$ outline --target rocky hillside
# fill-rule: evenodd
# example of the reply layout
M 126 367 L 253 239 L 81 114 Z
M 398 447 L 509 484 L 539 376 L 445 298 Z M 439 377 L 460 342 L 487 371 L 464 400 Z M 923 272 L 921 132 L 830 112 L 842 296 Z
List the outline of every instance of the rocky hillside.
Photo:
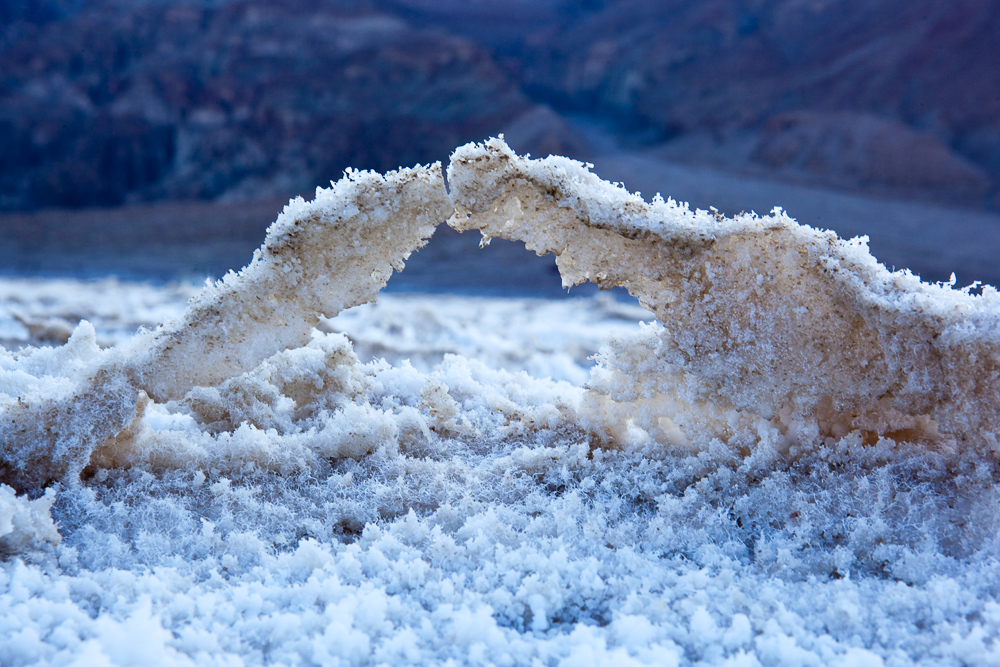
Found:
M 444 158 L 454 145 L 504 130 L 521 150 L 564 152 L 586 159 L 595 151 L 575 125 L 581 118 L 610 127 L 624 145 L 675 160 L 802 183 L 987 209 L 1000 209 L 1000 69 L 993 51 L 1000 40 L 1000 6 L 988 0 L 868 0 L 697 0 L 509 0 L 392 0 L 360 2 L 341 0 L 151 0 L 0 0 L 0 209 L 105 205 L 170 198 L 240 199 L 301 193 L 338 176 L 345 166 L 381 169 Z
M 501 48 L 511 62 L 519 63 L 520 81 L 530 95 L 576 111 L 592 110 L 617 122 L 622 132 L 641 144 L 664 143 L 675 158 L 776 175 L 785 178 L 911 197 L 926 197 L 975 207 L 1000 205 L 1000 66 L 995 47 L 1000 43 L 1000 4 L 986 0 L 957 0 L 943 3 L 932 0 L 824 0 L 817 2 L 782 0 L 614 0 L 583 15 L 573 15 L 528 34 L 520 43 Z
M 469 40 L 419 28 L 361 3 L 336 4 L 269 0 L 230 2 L 214 8 L 182 3 L 103 5 L 64 13 L 36 11 L 33 20 L 7 22 L 0 45 L 0 207 L 11 209 L 53 206 L 113 205 L 128 201 L 168 198 L 241 198 L 298 193 L 327 183 L 349 166 L 382 170 L 445 158 L 455 145 L 492 134 L 530 107 L 530 101 L 485 50 Z

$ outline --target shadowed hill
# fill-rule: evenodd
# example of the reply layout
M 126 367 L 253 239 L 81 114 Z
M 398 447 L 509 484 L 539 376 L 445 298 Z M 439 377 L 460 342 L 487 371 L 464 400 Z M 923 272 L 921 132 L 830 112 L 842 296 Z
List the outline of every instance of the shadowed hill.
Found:
M 410 1 L 374 2 L 243 0 L 148 1 L 3 0 L 0 4 L 0 209 L 100 206 L 164 199 L 245 199 L 305 193 L 336 178 L 346 166 L 383 170 L 442 159 L 451 147 L 538 119 L 541 105 L 612 125 L 626 146 L 661 146 L 665 158 L 791 182 L 978 208 L 1000 206 L 1000 71 L 991 49 L 1000 41 L 1000 15 L 995 4 L 980 0 L 848 2 L 632 0 L 478 3 Z M 590 159 L 586 143 L 562 130 L 557 116 L 520 149 Z
M 0 208 L 115 205 L 128 201 L 160 199 L 242 199 L 299 193 L 327 183 L 349 166 L 381 170 L 443 158 L 453 145 L 494 132 L 531 105 L 482 48 L 467 40 L 417 28 L 362 4 L 339 6 L 324 3 L 233 2 L 214 8 L 194 4 L 97 5 L 57 20 L 31 22 L 34 14 L 8 24 L 0 37 Z

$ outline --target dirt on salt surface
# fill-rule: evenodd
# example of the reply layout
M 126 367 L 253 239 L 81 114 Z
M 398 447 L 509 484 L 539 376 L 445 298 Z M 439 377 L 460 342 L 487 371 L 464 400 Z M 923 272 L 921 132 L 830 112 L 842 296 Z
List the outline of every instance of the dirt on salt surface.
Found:
M 994 428 L 972 429 L 968 404 L 918 401 L 939 371 L 987 415 L 995 402 L 991 389 L 976 382 L 972 347 L 991 370 L 993 330 L 964 325 L 993 322 L 996 292 L 977 296 L 884 273 L 858 244 L 840 244 L 785 220 L 720 220 L 661 205 L 650 209 L 593 181 L 565 179 L 566 163 L 527 164 L 492 146 L 492 153 L 541 179 L 539 187 L 593 193 L 561 209 L 526 187 L 494 205 L 472 166 L 488 151 L 476 146 L 459 155 L 462 220 L 495 233 L 521 207 L 549 217 L 553 226 L 528 226 L 543 244 L 550 233 L 594 234 L 637 252 L 666 248 L 665 261 L 681 263 L 707 249 L 697 230 L 710 230 L 733 250 L 731 264 L 712 256 L 680 286 L 677 317 L 642 326 L 639 311 L 615 300 L 521 301 L 388 295 L 379 303 L 323 320 L 297 344 L 215 384 L 203 380 L 234 361 L 215 355 L 217 305 L 253 317 L 256 290 L 296 286 L 281 232 L 256 271 L 212 289 L 183 315 L 185 292 L 123 283 L 11 283 L 0 290 L 0 309 L 15 301 L 20 315 L 0 321 L 9 337 L 25 342 L 45 329 L 45 314 L 82 313 L 95 321 L 72 332 L 65 345 L 0 354 L 5 415 L 35 414 L 51 423 L 25 449 L 51 441 L 50 459 L 78 456 L 65 423 L 90 427 L 96 457 L 78 482 L 66 478 L 41 493 L 36 470 L 9 477 L 27 492 L 0 486 L 0 664 L 426 664 L 991 665 L 1000 650 L 1000 521 Z M 832 392 L 839 402 L 865 396 L 872 386 L 843 379 L 907 377 L 889 390 L 939 421 L 904 414 L 882 399 L 840 416 L 826 399 L 769 411 L 776 387 L 753 379 L 761 364 L 807 360 L 844 327 L 868 335 L 851 308 L 879 315 L 869 321 L 897 357 L 870 356 L 874 370 L 853 366 L 850 346 L 829 347 L 828 371 L 794 369 L 781 380 L 804 395 Z M 133 405 L 118 436 L 103 440 L 112 424 L 74 420 L 73 410 L 108 412 L 105 388 L 84 377 L 96 367 L 113 376 L 123 359 L 140 370 L 117 389 Z M 714 339 L 696 341 L 704 353 L 683 361 L 672 348 L 715 308 L 731 308 L 738 324 Z M 193 340 L 182 323 L 134 340 L 161 344 L 152 360 L 121 332 L 165 316 L 203 330 Z M 564 258 L 564 271 L 579 271 L 588 251 L 603 261 L 622 256 L 585 243 Z M 848 301 L 830 300 L 819 266 L 841 268 Z M 664 215 L 670 226 L 612 231 L 634 212 Z M 281 318 L 268 318 L 247 334 L 257 346 L 283 335 Z M 573 228 L 579 205 L 598 215 L 608 200 L 612 205 L 596 228 Z M 785 252 L 771 265 L 757 250 L 761 234 Z M 302 307 L 287 288 L 271 306 L 286 315 Z M 283 220 L 284 234 L 314 209 L 301 202 Z M 955 364 L 919 367 L 906 361 L 941 352 Z M 743 334 L 781 337 L 790 326 L 794 335 L 778 350 Z M 851 300 L 852 276 L 873 279 L 863 299 Z M 720 281 L 733 292 L 705 299 L 704 281 Z M 179 369 L 169 355 L 180 346 L 193 363 Z M 150 388 L 154 402 L 128 392 L 131 381 Z M 660 295 L 655 275 L 637 291 Z M 852 432 L 838 418 L 864 422 Z M 744 402 L 735 412 L 722 398 Z

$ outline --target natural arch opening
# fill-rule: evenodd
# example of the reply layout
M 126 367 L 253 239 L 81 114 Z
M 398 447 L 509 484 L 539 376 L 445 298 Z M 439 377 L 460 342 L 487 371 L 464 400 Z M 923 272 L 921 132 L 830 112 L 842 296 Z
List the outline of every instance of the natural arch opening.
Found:
M 406 262 L 405 270 L 393 276 L 380 294 L 405 294 L 442 293 L 466 296 L 483 296 L 507 298 L 559 299 L 593 297 L 602 291 L 596 284 L 586 283 L 568 288 L 564 287 L 554 257 L 550 254 L 540 256 L 528 250 L 523 241 L 496 238 L 483 245 L 481 235 L 474 232 L 460 232 L 442 223 L 426 245 L 414 252 Z M 623 288 L 613 288 L 607 292 L 616 299 L 635 303 Z
M 474 438 L 533 433 L 593 433 L 616 445 L 704 448 L 721 441 L 748 450 L 765 440 L 780 451 L 821 445 L 841 433 L 862 433 L 866 441 L 918 433 L 940 439 L 933 445 L 992 446 L 1000 413 L 1000 293 L 988 287 L 978 296 L 884 269 L 862 243 L 798 225 L 781 212 L 728 218 L 660 199 L 647 203 L 564 158 L 524 159 L 498 139 L 457 149 L 449 167 L 450 193 L 446 193 L 438 164 L 386 173 L 351 172 L 311 202 L 296 200 L 287 205 L 249 266 L 203 291 L 182 317 L 109 352 L 96 349 L 92 330 L 82 326 L 66 345 L 79 359 L 57 393 L 46 394 L 44 379 L 23 380 L 27 393 L 3 396 L 3 481 L 28 487 L 77 476 L 86 465 L 183 466 L 220 453 L 235 465 L 247 458 L 283 471 L 322 457 L 363 456 L 381 447 L 434 433 Z M 659 322 L 611 342 L 588 386 L 530 379 L 457 358 L 440 374 L 363 364 L 344 336 L 313 334 L 321 319 L 374 299 L 390 277 L 446 218 L 455 230 L 478 230 L 486 237 L 523 241 L 530 252 L 554 254 L 565 286 L 585 282 L 625 287 Z M 146 416 L 156 410 L 181 420 L 180 436 L 156 430 Z

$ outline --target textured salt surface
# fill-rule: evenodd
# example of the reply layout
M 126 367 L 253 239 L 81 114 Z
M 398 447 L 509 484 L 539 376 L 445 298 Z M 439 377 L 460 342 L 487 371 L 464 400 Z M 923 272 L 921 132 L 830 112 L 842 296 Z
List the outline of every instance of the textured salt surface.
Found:
M 101 284 L 0 283 L 0 331 L 10 352 L 0 351 L 4 486 L 0 486 L 0 664 L 611 664 L 819 665 L 996 664 L 1000 651 L 1000 549 L 993 391 L 996 292 L 976 296 L 886 273 L 857 245 L 797 227 L 785 218 L 722 220 L 665 203 L 648 207 L 563 160 L 524 162 L 497 142 L 459 149 L 451 166 L 453 222 L 556 251 L 565 278 L 626 284 L 660 319 L 640 325 L 646 311 L 605 298 L 555 302 L 398 296 L 327 318 L 378 289 L 382 257 L 402 257 L 427 234 L 421 216 L 441 213 L 430 170 L 388 176 L 358 175 L 323 204 L 293 203 L 253 267 L 184 306 L 190 289 Z M 342 243 L 374 223 L 383 231 L 367 238 L 372 256 L 338 270 L 336 282 L 316 278 L 359 246 Z M 331 236 L 276 256 L 283 232 L 305 218 Z M 359 191 L 397 186 L 407 195 L 351 209 Z M 124 332 L 159 318 L 176 322 L 130 339 Z M 412 223 L 413 235 L 392 241 L 396 215 Z M 253 319 L 256 300 L 272 299 L 267 317 Z M 721 247 L 731 262 L 710 270 Z M 224 350 L 235 339 L 249 342 L 236 354 Z M 835 259 L 845 275 L 823 274 Z M 593 371 L 589 358 L 608 339 Z

